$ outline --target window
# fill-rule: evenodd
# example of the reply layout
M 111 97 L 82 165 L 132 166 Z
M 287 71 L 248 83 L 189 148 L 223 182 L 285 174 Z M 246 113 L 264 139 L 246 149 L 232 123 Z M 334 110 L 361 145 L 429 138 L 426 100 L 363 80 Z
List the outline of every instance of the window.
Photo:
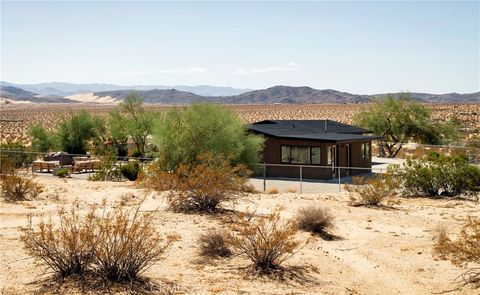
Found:
M 370 143 L 362 143 L 361 146 L 361 151 L 362 159 L 369 159 L 370 157 Z
M 291 160 L 290 153 L 290 146 L 281 146 L 281 162 L 284 163 L 290 163 L 290 158 Z
M 332 145 L 328 146 L 327 153 L 327 163 L 328 165 L 332 165 L 332 146 L 330 146 Z
M 321 148 L 319 147 L 311 147 L 311 164 L 321 164 Z
M 321 164 L 321 147 L 295 146 L 281 146 L 281 163 L 304 164 Z

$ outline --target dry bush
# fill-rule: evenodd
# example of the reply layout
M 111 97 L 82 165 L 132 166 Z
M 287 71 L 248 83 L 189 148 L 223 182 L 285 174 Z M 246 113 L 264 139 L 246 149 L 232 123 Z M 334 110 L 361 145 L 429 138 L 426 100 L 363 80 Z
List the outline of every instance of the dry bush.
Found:
M 238 254 L 249 258 L 253 264 L 254 268 L 262 274 L 267 274 L 280 268 L 283 262 L 288 259 L 300 250 L 308 241 L 301 243 L 294 238 L 297 231 L 296 223 L 291 220 L 285 221 L 281 221 L 280 214 L 278 210 L 265 217 L 256 217 L 251 221 L 243 217 L 238 221 L 231 225 L 232 232 L 228 235 L 227 240 L 228 244 L 232 246 Z
M 58 275 L 61 277 L 65 277 L 76 274 L 81 275 L 85 274 L 90 267 L 93 260 L 97 238 L 93 229 L 96 222 L 95 209 L 93 209 L 84 217 L 80 216 L 77 210 L 73 208 L 68 212 L 63 208 L 59 209 L 58 214 L 60 221 L 57 227 L 51 219 L 47 221 L 42 220 L 38 226 L 38 230 L 33 230 L 31 218 L 28 227 L 22 238 L 25 248 L 30 255 L 41 260 Z
M 119 207 L 106 211 L 105 201 L 100 212 L 94 206 L 86 216 L 81 216 L 74 205 L 68 213 L 63 209 L 59 210 L 58 216 L 60 220 L 58 227 L 52 220 L 46 221 L 41 221 L 38 230 L 33 229 L 31 223 L 28 229 L 22 237 L 26 250 L 34 257 L 42 260 L 58 275 L 62 277 L 70 276 L 75 274 L 82 275 L 88 272 L 106 281 L 117 282 L 128 282 L 141 281 L 139 275 L 149 267 L 159 260 L 165 251 L 177 238 L 176 236 L 168 236 L 164 239 L 156 230 L 153 221 L 155 212 L 145 213 L 139 213 L 139 206 L 129 209 Z
M 245 195 L 246 191 L 246 184 L 251 173 L 244 165 L 240 165 L 232 166 L 229 160 L 219 156 L 215 157 L 209 152 L 198 157 L 198 163 L 192 165 L 182 164 L 177 168 L 175 172 L 166 172 L 154 167 L 149 171 L 150 175 L 145 182 L 148 187 L 158 191 L 170 190 L 167 195 L 167 200 L 171 209 L 176 212 L 207 212 L 211 213 L 217 211 L 222 203 L 229 202 L 234 202 Z
M 287 190 L 288 193 L 296 193 L 299 191 L 294 187 L 289 187 Z
M 22 176 L 18 175 L 13 165 L 13 162 L 4 159 L 1 165 L 2 171 L 0 179 L 1 181 L 1 185 L 2 197 L 8 201 L 12 201 L 13 202 L 23 200 L 36 198 L 39 194 L 43 192 L 44 186 L 33 180 L 29 178 Z
M 311 206 L 309 207 L 300 208 L 297 212 L 295 219 L 297 223 L 297 227 L 302 230 L 318 234 L 323 234 L 328 230 L 334 228 L 334 217 L 328 209 L 323 208 L 316 206 Z
M 356 205 L 377 206 L 382 205 L 385 201 L 389 201 L 388 204 L 392 203 L 393 199 L 392 198 L 396 196 L 396 192 L 397 182 L 394 175 L 391 173 L 387 173 L 383 174 L 378 174 L 371 178 L 361 177 L 353 177 L 353 185 L 346 184 L 344 187 L 346 191 L 357 194 L 359 198 L 355 196 L 351 196 L 352 204 Z
M 139 211 L 140 205 L 133 209 L 127 209 L 123 207 L 118 207 L 108 212 L 104 212 L 101 218 L 96 220 L 95 228 L 98 239 L 93 263 L 100 274 L 111 281 L 119 282 L 136 280 L 141 273 L 160 259 L 166 249 L 170 247 L 177 238 L 176 236 L 168 236 L 164 238 L 157 232 L 154 222 L 155 212 L 141 213 Z
M 278 194 L 279 192 L 278 188 L 274 186 L 272 187 L 271 187 L 265 192 L 268 194 Z
M 201 235 L 198 240 L 199 246 L 199 253 L 201 256 L 212 257 L 229 257 L 232 253 L 226 242 L 226 237 L 225 239 L 226 234 L 222 231 L 215 230 L 211 230 L 206 233 Z
M 448 259 L 454 264 L 460 266 L 466 266 L 470 263 L 480 264 L 480 219 L 470 217 L 459 233 L 456 240 L 453 240 L 449 237 L 444 229 L 439 230 L 437 238 L 437 242 L 434 248 L 434 253 L 444 260 Z M 477 287 L 480 287 L 480 267 L 471 268 L 460 276 L 463 281 L 463 285 L 468 284 L 473 284 Z

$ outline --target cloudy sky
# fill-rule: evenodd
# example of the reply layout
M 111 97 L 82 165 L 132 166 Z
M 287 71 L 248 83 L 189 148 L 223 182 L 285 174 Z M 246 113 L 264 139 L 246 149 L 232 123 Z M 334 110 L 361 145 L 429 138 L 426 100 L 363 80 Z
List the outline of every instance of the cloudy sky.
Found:
M 250 2 L 243 3 L 223 2 L 38 2 L 1 1 L 1 80 L 15 83 L 32 83 L 58 81 L 80 83 L 113 83 L 125 85 L 149 84 L 168 85 L 211 85 L 258 89 L 276 85 L 309 86 L 320 89 L 330 88 L 349 92 L 367 94 L 402 91 L 439 93 L 454 92 L 466 93 L 480 91 L 480 5 L 478 1 L 466 2 Z

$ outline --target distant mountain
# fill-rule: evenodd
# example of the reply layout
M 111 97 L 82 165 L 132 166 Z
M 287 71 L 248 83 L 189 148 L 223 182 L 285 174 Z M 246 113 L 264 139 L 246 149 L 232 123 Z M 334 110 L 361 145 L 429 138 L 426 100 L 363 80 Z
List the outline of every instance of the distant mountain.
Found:
M 262 104 L 283 103 L 287 104 L 292 103 L 342 103 L 365 102 L 369 100 L 370 96 L 366 95 L 358 95 L 329 89 L 323 90 L 319 90 L 307 87 L 275 86 L 262 90 L 257 90 L 230 97 L 224 97 L 224 101 L 230 103 L 247 104 L 251 103 L 258 104 Z
M 246 92 L 251 91 L 251 89 L 238 89 L 230 87 L 210 86 L 206 85 L 192 86 L 185 86 L 181 85 L 175 86 L 149 85 L 125 86 L 110 84 L 93 83 L 87 84 L 80 84 L 57 82 L 53 82 L 34 84 L 16 84 L 2 81 L 0 82 L 2 86 L 12 86 L 20 88 L 43 95 L 49 95 L 66 96 L 84 93 L 98 92 L 120 90 L 137 90 L 174 89 L 189 92 L 199 95 L 206 96 L 226 96 L 237 95 Z
M 39 103 L 74 103 L 77 102 L 60 96 L 55 96 L 51 95 L 47 96 L 43 96 L 33 92 L 22 89 L 17 87 L 9 86 L 0 86 L 0 98 L 4 99 L 7 101 L 28 102 Z
M 314 103 L 361 103 L 368 102 L 372 96 L 355 94 L 328 89 L 320 90 L 309 87 L 276 86 L 265 89 L 250 91 L 235 95 L 216 96 L 212 95 L 199 95 L 192 92 L 175 89 L 151 89 L 145 90 L 129 89 L 83 92 L 67 96 L 61 95 L 41 95 L 36 92 L 12 86 L 2 85 L 2 98 L 18 101 L 68 103 L 117 103 L 122 101 L 126 95 L 134 91 L 138 92 L 148 104 L 188 104 L 194 102 L 208 102 L 234 104 L 292 104 L 299 103 L 303 104 Z M 411 93 L 411 97 L 419 102 L 436 103 L 480 103 L 480 92 L 465 94 L 452 93 L 446 94 Z M 78 90 L 94 87 L 103 88 L 109 84 L 90 84 L 44 83 L 56 88 L 61 84 L 70 85 L 76 85 Z M 388 94 L 379 94 L 373 96 L 385 96 Z M 207 92 L 209 86 L 203 86 Z

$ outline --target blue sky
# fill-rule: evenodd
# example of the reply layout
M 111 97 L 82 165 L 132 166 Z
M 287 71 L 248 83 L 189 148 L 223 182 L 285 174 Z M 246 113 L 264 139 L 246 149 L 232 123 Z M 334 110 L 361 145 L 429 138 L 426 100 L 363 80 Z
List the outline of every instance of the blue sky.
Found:
M 170 85 L 212 85 L 259 89 L 277 85 L 309 86 L 320 89 L 330 88 L 349 92 L 367 94 L 403 91 L 440 93 L 453 92 L 475 92 L 480 90 L 480 2 L 243 2 L 53 2 L 9 2 L 1 1 L 1 80 L 17 83 L 32 83 L 56 81 L 79 83 L 96 82 L 128 85 L 147 84 Z

